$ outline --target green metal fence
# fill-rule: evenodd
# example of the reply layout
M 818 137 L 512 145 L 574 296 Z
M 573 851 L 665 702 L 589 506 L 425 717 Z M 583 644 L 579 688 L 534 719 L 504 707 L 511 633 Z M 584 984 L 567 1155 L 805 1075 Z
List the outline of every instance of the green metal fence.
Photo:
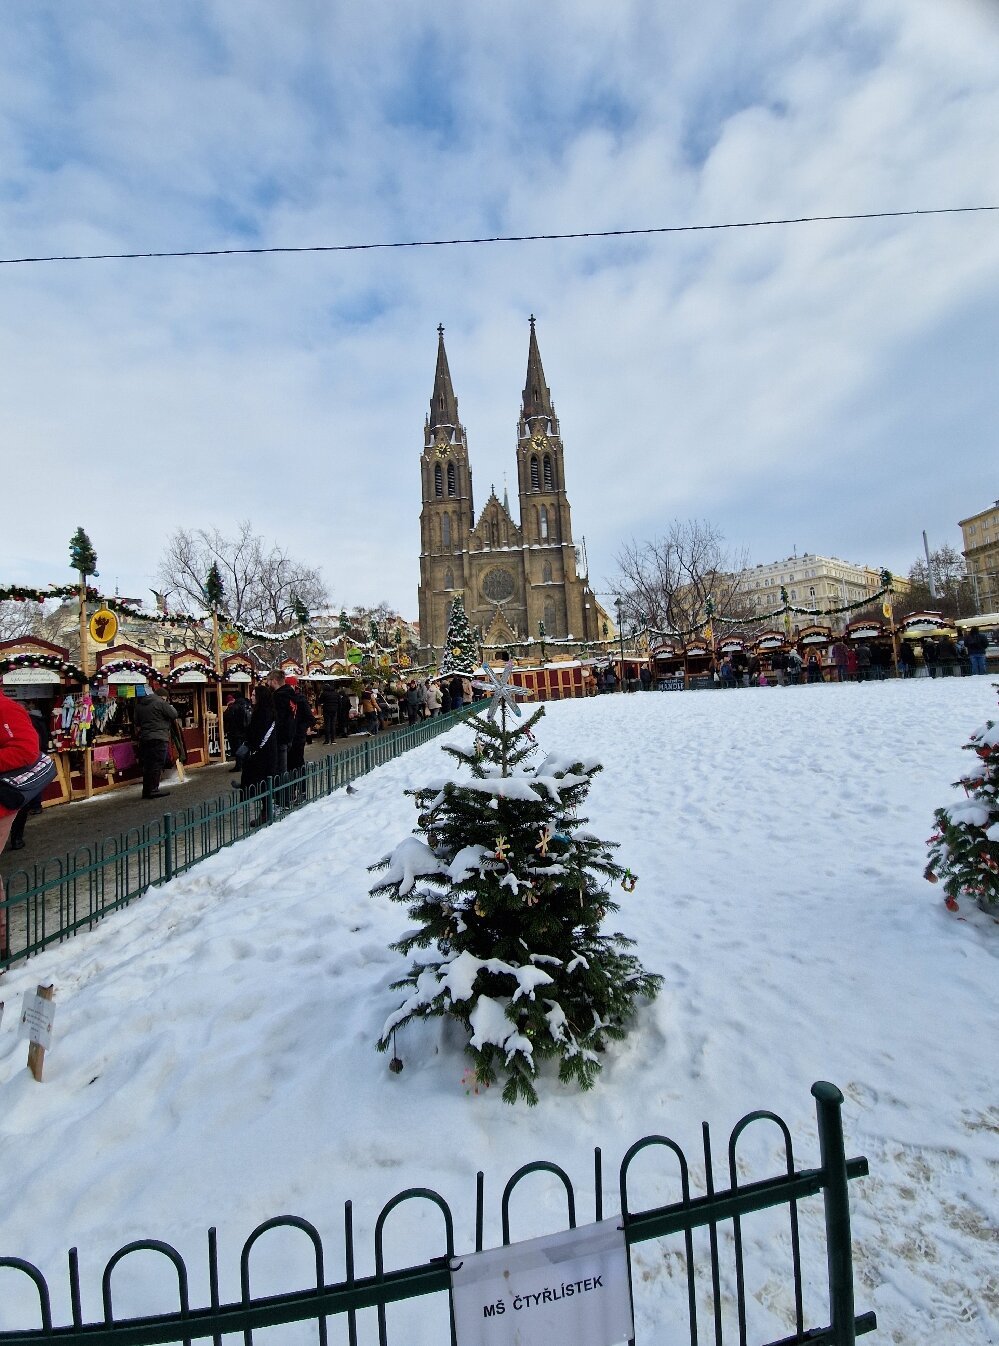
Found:
M 162 883 L 252 833 L 259 817 L 266 826 L 280 818 L 285 809 L 325 797 L 381 765 L 453 728 L 476 708 L 469 707 L 389 733 L 368 737 L 346 750 L 307 764 L 303 774 L 273 779 L 259 798 L 243 800 L 232 793 L 185 810 L 169 813 L 117 835 L 79 848 L 62 859 L 51 859 L 11 873 L 5 880 L 8 949 L 0 951 L 0 970 L 94 926 L 108 914 L 130 903 L 152 886 Z
M 209 1338 L 217 1345 L 229 1334 L 242 1334 L 245 1346 L 253 1346 L 253 1331 L 290 1323 L 314 1323 L 315 1340 L 326 1346 L 329 1319 L 338 1319 L 350 1346 L 362 1340 L 389 1346 L 387 1305 L 438 1294 L 435 1317 L 420 1333 L 456 1345 L 447 1260 L 456 1254 L 454 1217 L 444 1197 L 429 1188 L 408 1188 L 384 1204 L 374 1224 L 373 1273 L 358 1274 L 351 1202 L 345 1204 L 342 1249 L 343 1281 L 326 1281 L 327 1254 L 317 1227 L 298 1217 L 282 1216 L 262 1222 L 244 1242 L 239 1259 L 239 1298 L 222 1302 L 217 1230 L 208 1230 L 208 1304 L 192 1308 L 187 1265 L 179 1250 L 160 1240 L 135 1240 L 115 1252 L 105 1265 L 100 1286 L 101 1318 L 85 1322 L 78 1252 L 70 1249 L 68 1299 L 72 1322 L 54 1326 L 49 1285 L 38 1267 L 15 1256 L 0 1256 L 0 1305 L 10 1302 L 11 1276 L 29 1278 L 28 1295 L 37 1303 L 36 1326 L 0 1329 L 0 1346 L 144 1346 Z M 793 1293 L 793 1331 L 766 1346 L 802 1346 L 806 1343 L 852 1346 L 857 1336 L 876 1330 L 875 1313 L 855 1313 L 848 1182 L 869 1172 L 866 1158 L 846 1159 L 841 1116 L 843 1096 L 832 1083 L 813 1084 L 821 1162 L 819 1168 L 795 1169 L 789 1127 L 774 1112 L 751 1112 L 734 1127 L 728 1142 L 728 1189 L 714 1191 L 710 1130 L 702 1126 L 706 1193 L 692 1196 L 688 1161 L 678 1143 L 663 1135 L 649 1135 L 628 1148 L 618 1172 L 619 1210 L 628 1248 L 645 1241 L 674 1239 L 682 1268 L 669 1318 L 654 1339 L 676 1343 L 686 1329 L 691 1346 L 701 1342 L 750 1344 L 747 1321 L 747 1262 L 743 1225 L 755 1212 L 785 1206 L 790 1256 L 782 1277 Z M 127 1257 L 141 1250 L 167 1258 L 176 1279 L 179 1309 L 152 1317 L 115 1317 L 111 1280 Z M 275 1229 L 294 1229 L 302 1235 L 316 1276 L 312 1288 L 256 1298 L 251 1293 L 251 1253 L 258 1241 Z M 807 1327 L 803 1299 L 798 1203 L 822 1193 L 825 1209 L 828 1323 Z M 408 1202 L 431 1202 L 441 1215 L 440 1256 L 400 1269 L 386 1269 L 385 1234 L 388 1219 Z M 760 1181 L 739 1184 L 739 1142 L 750 1127 L 775 1126 L 784 1152 L 784 1172 Z M 647 1151 L 667 1160 L 682 1199 L 669 1205 L 636 1210 L 630 1169 L 637 1156 Z M 567 1227 L 576 1228 L 576 1194 L 568 1174 L 556 1163 L 540 1161 L 520 1167 L 503 1188 L 500 1213 L 503 1245 L 512 1242 L 511 1200 L 522 1179 L 542 1172 L 564 1190 Z M 461 1244 L 483 1250 L 485 1225 L 484 1174 L 477 1174 L 474 1227 Z M 604 1219 L 602 1154 L 594 1149 L 594 1219 Z M 773 1240 L 764 1273 L 771 1280 L 782 1272 L 774 1263 L 780 1241 Z M 642 1307 L 645 1278 L 631 1275 L 636 1314 Z M 707 1255 L 695 1254 L 693 1230 L 707 1229 Z M 404 1344 L 413 1341 L 414 1323 L 402 1324 L 395 1340 Z M 734 1271 L 735 1294 L 722 1296 L 722 1276 L 729 1285 Z

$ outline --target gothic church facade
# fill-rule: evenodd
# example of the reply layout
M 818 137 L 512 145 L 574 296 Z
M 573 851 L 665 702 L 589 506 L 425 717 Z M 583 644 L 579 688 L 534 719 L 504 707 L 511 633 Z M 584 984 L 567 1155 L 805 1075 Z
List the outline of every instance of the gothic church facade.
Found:
M 432 658 L 439 658 L 454 597 L 460 591 L 471 627 L 480 629 L 488 658 L 489 647 L 516 646 L 544 631 L 546 639 L 582 642 L 598 638 L 599 611 L 585 574 L 580 572 L 565 481 L 563 448 L 558 420 L 545 379 L 532 315 L 526 380 L 519 417 L 516 457 L 520 523 L 511 516 L 506 490 L 501 502 L 493 492 L 476 518 L 466 431 L 460 422 L 443 339 L 443 327 L 439 327 L 436 373 L 421 458 L 422 499 L 419 610 L 421 644 Z

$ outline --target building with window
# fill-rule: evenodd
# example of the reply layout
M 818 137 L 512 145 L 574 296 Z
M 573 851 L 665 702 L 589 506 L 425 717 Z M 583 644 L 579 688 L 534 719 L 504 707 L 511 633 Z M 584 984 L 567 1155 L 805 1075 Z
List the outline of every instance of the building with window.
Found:
M 965 558 L 975 600 L 976 612 L 983 614 L 999 611 L 999 499 L 986 509 L 960 522 L 963 539 L 963 554 Z
M 493 490 L 478 516 L 475 511 L 466 432 L 460 421 L 443 339 L 444 328 L 439 326 L 436 373 L 420 463 L 422 491 L 419 616 L 421 643 L 432 657 L 440 654 L 455 593 L 461 592 L 471 627 L 481 629 L 484 645 L 497 647 L 540 637 L 542 623 L 547 639 L 584 642 L 599 638 L 606 614 L 600 609 L 587 581 L 585 562 L 574 544 L 559 423 L 545 379 L 532 315 L 526 380 L 519 414 L 516 456 L 520 522 L 514 521 L 505 489 L 502 502 Z
M 877 594 L 882 588 L 879 568 L 857 565 L 835 558 L 806 553 L 768 564 L 759 565 L 741 571 L 739 593 L 759 615 L 782 608 L 781 587 L 786 588 L 791 605 L 824 610 L 849 606 Z M 847 613 L 822 620 L 840 632 L 857 613 Z M 792 613 L 794 630 L 810 625 L 811 619 Z M 908 582 L 895 578 L 896 593 L 908 591 Z

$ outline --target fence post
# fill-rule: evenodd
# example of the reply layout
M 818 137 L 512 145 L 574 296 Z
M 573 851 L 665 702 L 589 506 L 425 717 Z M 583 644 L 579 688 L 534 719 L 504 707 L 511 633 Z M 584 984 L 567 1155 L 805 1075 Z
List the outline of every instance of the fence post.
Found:
M 822 1166 L 829 1284 L 830 1323 L 834 1346 L 855 1346 L 855 1314 L 848 1184 L 842 1122 L 843 1093 L 834 1085 L 824 1080 L 812 1084 L 811 1093 L 815 1099 Z
M 372 763 L 371 742 L 370 738 L 366 738 L 363 745 L 364 751 L 364 773 L 367 774 L 372 770 Z
M 163 877 L 166 882 L 172 879 L 174 870 L 174 836 L 173 815 L 168 813 L 163 816 L 163 861 L 162 865 Z

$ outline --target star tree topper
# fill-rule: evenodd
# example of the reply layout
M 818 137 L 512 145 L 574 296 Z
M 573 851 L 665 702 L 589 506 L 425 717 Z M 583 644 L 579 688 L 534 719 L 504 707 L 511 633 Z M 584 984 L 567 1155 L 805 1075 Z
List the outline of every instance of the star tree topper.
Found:
M 489 720 L 494 721 L 499 708 L 509 708 L 515 716 L 521 717 L 521 711 L 516 702 L 517 697 L 530 697 L 530 691 L 510 682 L 509 679 L 514 667 L 513 663 L 507 663 L 498 677 L 487 664 L 485 671 L 487 681 L 477 684 L 490 693 L 490 704 L 486 713 Z

